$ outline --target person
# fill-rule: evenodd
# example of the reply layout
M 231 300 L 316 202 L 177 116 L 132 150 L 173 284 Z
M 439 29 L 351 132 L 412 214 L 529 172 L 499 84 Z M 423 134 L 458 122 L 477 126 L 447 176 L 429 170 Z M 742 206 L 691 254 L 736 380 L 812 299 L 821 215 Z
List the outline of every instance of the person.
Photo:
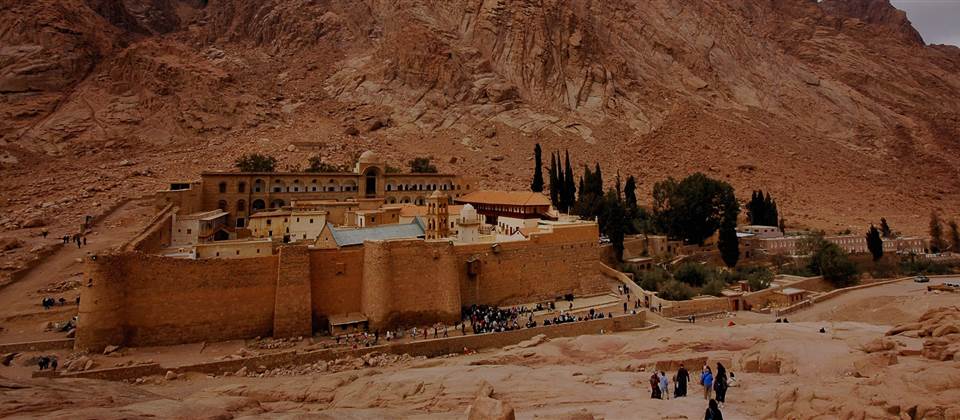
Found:
M 41 234 L 43 239 L 46 239 L 49 233 L 47 229 L 45 227 L 43 230 L 42 228 Z
M 623 312 L 626 313 L 628 312 L 628 306 L 627 302 L 624 302 L 623 305 Z
M 50 361 L 50 366 L 51 370 L 56 371 L 56 370 L 58 366 L 58 361 L 56 357 L 57 356 L 51 356 Z
M 661 397 L 663 399 L 669 399 L 669 381 L 667 376 L 665 372 L 661 370 L 660 375 L 660 380 L 659 385 Z
M 728 379 L 727 386 L 728 388 L 732 387 L 736 387 L 739 386 L 738 381 L 737 381 L 734 373 L 730 371 L 729 377 L 729 381 Z
M 708 408 L 706 410 L 704 420 L 722 420 L 723 418 L 717 402 L 716 400 L 711 399 L 708 404 Z
M 41 356 L 38 360 L 38 366 L 40 371 L 45 370 L 48 366 L 50 361 L 48 357 L 46 356 Z
M 713 384 L 713 375 L 711 370 L 709 366 L 705 366 L 705 368 L 702 372 L 700 382 L 704 388 L 704 395 L 706 400 L 710 400 L 712 392 Z
M 819 333 L 826 333 L 826 331 L 824 327 L 822 327 L 819 329 Z
M 676 381 L 675 379 L 677 389 L 675 397 L 686 397 L 687 388 L 687 383 L 689 379 L 689 374 L 682 363 L 681 363 L 676 376 Z
M 652 391 L 651 398 L 654 399 L 661 399 L 659 384 L 659 379 L 658 374 L 655 370 L 650 378 L 650 383 Z
M 658 308 L 657 312 L 659 313 L 662 313 L 662 303 L 660 303 L 658 304 Z
M 715 398 L 719 405 L 723 407 L 725 400 L 726 391 L 728 387 L 727 384 L 727 376 L 725 367 L 721 363 L 717 362 L 717 371 L 714 380 L 714 387 L 716 398 Z
M 85 247 L 87 244 L 87 240 L 86 235 L 83 235 L 82 238 L 82 242 Z

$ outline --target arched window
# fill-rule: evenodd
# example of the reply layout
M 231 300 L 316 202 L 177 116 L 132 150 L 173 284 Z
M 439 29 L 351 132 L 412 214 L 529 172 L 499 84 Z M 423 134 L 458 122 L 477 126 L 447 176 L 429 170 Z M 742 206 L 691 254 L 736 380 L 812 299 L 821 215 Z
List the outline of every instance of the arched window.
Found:
M 284 201 L 280 199 L 276 199 L 271 202 L 271 208 L 280 208 L 284 206 Z
M 266 207 L 265 201 L 261 199 L 257 199 L 252 202 L 252 211 L 256 212 L 256 211 L 265 209 Z
M 225 182 L 220 182 L 218 188 L 219 186 L 219 192 L 222 193 L 226 193 L 227 191 L 227 183 Z
M 246 212 L 246 204 L 245 200 L 241 200 L 243 199 L 237 201 L 236 208 L 238 212 Z
M 288 190 L 290 192 L 300 192 L 301 188 L 300 181 L 298 180 L 294 180 L 292 185 L 291 186 Z
M 254 181 L 253 192 L 258 193 L 263 192 L 264 184 L 263 186 L 264 183 L 262 179 L 258 179 Z
M 279 180 L 275 180 L 273 188 L 273 192 L 280 193 L 278 192 L 283 192 L 286 190 L 285 185 L 282 181 L 278 179 Z

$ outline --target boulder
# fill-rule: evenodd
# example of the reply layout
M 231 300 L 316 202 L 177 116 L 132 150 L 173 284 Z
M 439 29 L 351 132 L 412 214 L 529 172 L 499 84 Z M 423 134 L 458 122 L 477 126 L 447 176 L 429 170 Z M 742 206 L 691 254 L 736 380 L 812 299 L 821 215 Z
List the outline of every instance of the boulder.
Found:
M 115 352 L 120 349 L 120 347 L 115 345 L 108 345 L 104 348 L 103 353 L 104 355 L 108 355 Z
M 865 344 L 860 347 L 861 350 L 867 353 L 874 353 L 884 351 L 893 350 L 898 345 L 893 341 L 882 337 L 871 341 Z
M 515 420 L 515 413 L 513 407 L 506 403 L 493 398 L 480 396 L 466 409 L 466 420 Z
M 952 334 L 960 333 L 960 327 L 955 324 L 945 324 L 935 327 L 932 331 L 932 337 L 940 337 L 945 335 Z
M 168 370 L 164 376 L 165 380 L 171 381 L 177 379 L 177 374 L 174 372 L 170 370 Z

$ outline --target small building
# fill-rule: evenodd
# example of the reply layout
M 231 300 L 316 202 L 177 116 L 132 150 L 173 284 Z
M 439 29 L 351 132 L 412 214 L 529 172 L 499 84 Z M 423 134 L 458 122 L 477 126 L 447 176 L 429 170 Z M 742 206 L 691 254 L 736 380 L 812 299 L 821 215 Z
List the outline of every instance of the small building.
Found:
M 738 226 L 736 230 L 740 233 L 749 234 L 759 238 L 770 238 L 783 237 L 784 235 L 777 226 L 753 225 L 745 225 L 743 226 Z
M 418 219 L 411 223 L 407 224 L 384 225 L 365 228 L 342 227 L 338 228 L 328 223 L 321 232 L 316 241 L 315 247 L 325 249 L 336 249 L 345 247 L 358 246 L 369 240 L 413 239 L 425 237 L 425 229 L 422 220 Z
M 637 257 L 624 260 L 623 266 L 633 271 L 646 271 L 652 269 L 655 265 L 654 259 L 651 257 Z
M 268 238 L 252 240 L 248 239 L 238 240 L 230 240 L 199 244 L 195 246 L 195 259 L 223 258 L 227 259 L 236 258 L 241 258 L 262 257 L 272 255 L 274 250 L 275 242 Z
M 788 306 L 798 303 L 804 300 L 810 293 L 809 291 L 791 287 L 787 287 L 782 289 L 774 291 L 770 297 L 769 302 L 772 305 L 781 307 Z
M 174 215 L 173 219 L 171 237 L 171 247 L 175 247 L 195 245 L 204 242 L 230 239 L 230 233 L 226 229 L 227 213 L 220 210 L 207 211 L 183 215 Z

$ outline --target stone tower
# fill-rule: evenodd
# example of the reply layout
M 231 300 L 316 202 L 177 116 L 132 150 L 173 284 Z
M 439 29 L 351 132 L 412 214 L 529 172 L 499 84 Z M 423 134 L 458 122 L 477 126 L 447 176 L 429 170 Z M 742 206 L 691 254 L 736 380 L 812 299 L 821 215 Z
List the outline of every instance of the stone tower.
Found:
M 450 231 L 448 201 L 448 197 L 439 191 L 434 191 L 427 199 L 426 231 L 425 233 L 426 239 L 439 239 L 449 237 Z

